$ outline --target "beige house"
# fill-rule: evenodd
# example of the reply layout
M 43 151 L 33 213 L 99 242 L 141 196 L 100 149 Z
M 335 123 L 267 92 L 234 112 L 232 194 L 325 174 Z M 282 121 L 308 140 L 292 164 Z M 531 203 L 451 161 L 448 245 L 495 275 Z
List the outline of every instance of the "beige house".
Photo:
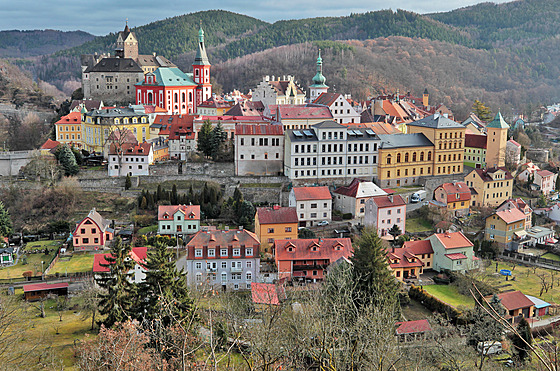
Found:
M 471 206 L 488 206 L 493 207 L 500 204 L 512 196 L 513 178 L 511 174 L 503 167 L 502 168 L 480 169 L 473 169 L 465 178 L 465 182 L 471 189 Z
M 371 181 L 366 181 L 356 178 L 349 185 L 338 188 L 334 191 L 334 198 L 335 208 L 344 214 L 351 213 L 353 218 L 359 219 L 364 217 L 365 213 L 365 205 L 367 200 L 376 196 L 386 195 L 387 193 Z
M 272 105 L 296 105 L 305 103 L 306 96 L 305 92 L 294 79 L 294 77 L 289 75 L 282 78 L 282 79 L 278 76 L 276 80 L 274 76 L 271 77 L 267 75 L 263 79 L 257 86 L 253 92 L 252 101 L 261 101 L 265 107 Z
M 300 226 L 304 227 L 316 225 L 320 222 L 325 221 L 329 222 L 332 218 L 332 196 L 327 186 L 319 186 L 317 187 L 293 187 L 289 196 L 289 207 L 296 207 L 296 209 Z

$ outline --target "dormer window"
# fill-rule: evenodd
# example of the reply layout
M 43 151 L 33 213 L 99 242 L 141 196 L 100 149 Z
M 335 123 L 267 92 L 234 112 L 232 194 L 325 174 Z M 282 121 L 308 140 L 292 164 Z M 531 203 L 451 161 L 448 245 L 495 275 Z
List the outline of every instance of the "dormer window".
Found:
M 287 249 L 288 252 L 293 252 L 294 250 L 292 246 L 289 246 Z

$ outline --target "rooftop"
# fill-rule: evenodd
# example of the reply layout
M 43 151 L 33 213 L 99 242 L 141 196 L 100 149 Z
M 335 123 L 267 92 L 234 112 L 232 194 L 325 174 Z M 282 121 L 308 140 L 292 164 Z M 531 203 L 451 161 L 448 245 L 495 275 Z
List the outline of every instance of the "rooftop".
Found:
M 331 264 L 342 257 L 349 258 L 352 254 L 352 246 L 350 238 L 327 238 L 325 239 L 304 239 L 282 240 L 275 240 L 274 245 L 275 257 L 276 261 L 315 259 L 328 259 Z
M 319 200 L 331 200 L 332 198 L 331 194 L 327 186 L 319 186 L 317 187 L 294 187 L 293 190 L 295 197 L 296 201 Z
M 370 181 L 367 181 L 355 178 L 350 184 L 350 185 L 337 188 L 334 192 L 340 194 L 355 198 L 360 198 L 378 196 L 388 194 L 384 190 L 379 187 L 374 183 Z
M 294 223 L 298 223 L 298 218 L 296 209 L 293 207 L 286 207 L 275 206 L 271 207 L 261 207 L 257 208 L 256 214 L 260 224 L 277 224 Z
M 445 249 L 450 249 L 459 248 L 472 247 L 473 243 L 461 232 L 454 232 L 452 233 L 445 233 L 435 234 L 436 238 L 441 242 Z
M 386 149 L 394 148 L 417 147 L 434 147 L 433 143 L 422 133 L 414 133 L 412 134 L 388 134 L 378 135 L 382 142 L 379 148 Z
M 397 335 L 406 334 L 422 333 L 431 331 L 432 329 L 427 319 L 412 321 L 401 322 L 397 322 L 396 325 L 397 326 L 396 333 Z
M 200 205 L 159 205 L 158 208 L 158 220 L 166 220 L 173 217 L 178 211 L 187 217 L 186 218 L 190 219 L 199 220 L 201 215 L 200 209 Z
M 279 124 L 237 124 L 235 127 L 235 135 L 283 135 L 284 133 L 283 129 L 283 125 Z
M 412 126 L 426 127 L 430 128 L 439 129 L 449 129 L 464 128 L 464 126 L 438 113 L 435 114 L 420 120 L 407 124 L 407 125 Z
M 514 291 L 502 293 L 497 295 L 500 300 L 502 305 L 508 310 L 513 310 L 530 307 L 533 305 L 533 302 L 529 299 L 520 291 Z

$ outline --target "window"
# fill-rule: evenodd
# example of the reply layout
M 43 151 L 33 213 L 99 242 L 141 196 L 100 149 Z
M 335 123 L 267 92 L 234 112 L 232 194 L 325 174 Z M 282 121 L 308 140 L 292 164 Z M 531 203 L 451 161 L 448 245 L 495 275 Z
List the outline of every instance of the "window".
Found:
M 97 233 L 96 229 L 94 228 L 92 228 L 91 233 L 93 234 Z
M 211 257 L 215 257 L 215 249 L 208 249 L 208 256 Z
M 313 203 L 309 206 L 313 209 L 314 208 L 317 208 L 317 204 L 316 203 Z
M 195 264 L 195 268 L 199 270 L 202 269 L 202 263 L 200 262 L 196 262 Z
M 247 261 L 246 264 L 247 269 L 248 268 L 252 268 L 252 261 Z
M 240 248 L 234 248 L 233 251 L 233 256 L 240 256 Z
M 86 232 L 85 228 L 83 228 L 79 231 L 81 231 L 81 234 L 85 234 L 86 233 L 85 230 Z
M 274 233 L 274 228 L 268 228 L 267 231 L 267 233 Z
M 221 263 L 221 267 L 222 269 L 226 269 L 227 267 L 227 261 L 226 263 L 225 261 Z
M 245 253 L 246 256 L 252 256 L 253 254 L 253 248 L 246 248 Z
M 197 282 L 201 282 L 202 280 L 202 272 L 201 274 L 200 272 L 196 274 L 196 280 Z
M 97 243 L 95 244 L 99 243 L 99 238 L 94 238 L 94 243 Z
M 252 281 L 252 274 L 251 272 L 247 272 L 246 275 L 246 281 Z
M 285 232 L 291 232 L 292 230 L 292 228 L 290 227 L 285 227 Z
M 223 257 L 227 257 L 228 255 L 228 249 L 226 248 L 222 249 L 220 249 L 220 256 Z
M 195 249 L 195 257 L 202 257 L 202 249 Z

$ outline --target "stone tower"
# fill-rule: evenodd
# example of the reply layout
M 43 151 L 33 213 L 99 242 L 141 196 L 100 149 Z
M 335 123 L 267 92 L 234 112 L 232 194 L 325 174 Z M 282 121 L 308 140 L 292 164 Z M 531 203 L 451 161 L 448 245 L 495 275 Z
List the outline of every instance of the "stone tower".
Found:
M 494 120 L 487 125 L 487 139 L 486 162 L 487 168 L 501 167 L 505 166 L 505 156 L 507 140 L 507 134 L 509 127 L 499 111 Z
M 313 84 L 309 86 L 310 92 L 310 102 L 314 102 L 321 93 L 326 93 L 329 87 L 325 84 L 326 80 L 322 73 L 322 63 L 321 52 L 319 48 L 319 52 L 316 64 L 317 64 L 317 71 L 316 75 L 312 78 Z
M 117 57 L 124 58 L 130 58 L 136 61 L 138 60 L 138 41 L 135 36 L 135 35 L 130 29 L 128 25 L 128 21 L 126 21 L 125 27 L 123 31 L 119 32 L 116 43 L 116 47 L 115 51 Z

